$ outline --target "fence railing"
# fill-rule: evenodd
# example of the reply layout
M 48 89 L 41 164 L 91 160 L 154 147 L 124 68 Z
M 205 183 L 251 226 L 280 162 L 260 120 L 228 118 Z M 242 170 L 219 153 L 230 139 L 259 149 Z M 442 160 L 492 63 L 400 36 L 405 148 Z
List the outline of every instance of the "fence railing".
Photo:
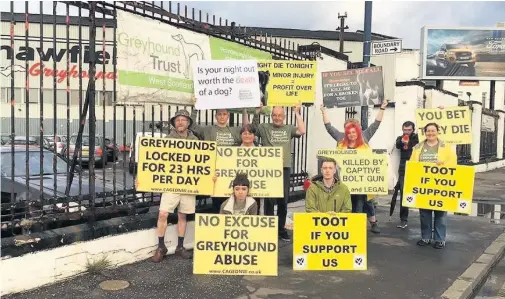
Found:
M 497 142 L 498 134 L 497 136 L 499 115 L 494 111 L 484 108 L 483 107 L 482 114 L 481 134 L 480 141 L 480 161 L 483 162 L 491 160 L 495 160 L 497 157 Z
M 159 7 L 150 2 L 91 2 L 83 1 L 53 2 L 51 9 L 47 10 L 47 2 L 40 1 L 38 6 L 28 2 L 10 3 L 10 11 L 1 13 L 2 26 L 10 27 L 9 33 L 2 35 L 2 50 L 6 49 L 8 61 L 4 69 L 8 84 L 1 86 L 2 147 L 1 154 L 2 191 L 1 196 L 1 227 L 2 237 L 36 232 L 86 222 L 92 224 L 98 220 L 127 215 L 146 213 L 159 204 L 160 194 L 136 192 L 135 187 L 136 172 L 131 169 L 135 160 L 130 150 L 138 134 L 159 132 L 161 124 L 165 123 L 181 108 L 194 109 L 183 105 L 163 104 L 124 104 L 117 101 L 117 11 L 121 10 L 176 27 L 217 37 L 270 53 L 277 59 L 306 60 L 317 56 L 297 53 L 299 45 L 286 40 L 270 37 L 228 21 L 181 5 L 163 1 Z M 293 140 L 291 190 L 297 191 L 307 176 L 307 136 Z M 195 122 L 201 124 L 214 124 L 214 111 L 200 111 Z M 286 123 L 294 125 L 295 119 L 291 108 L 286 108 Z M 230 126 L 240 126 L 241 122 L 239 115 L 230 114 Z M 302 116 L 308 127 L 308 107 L 303 107 Z M 201 197 L 196 208 L 204 208 L 208 198 Z M 261 116 L 261 122 L 271 122 L 269 117 Z
M 456 150 L 458 158 L 458 164 L 459 164 L 463 165 L 468 164 L 468 165 L 472 163 L 471 150 L 471 144 L 465 144 L 463 145 L 458 145 L 456 146 Z M 473 111 L 473 107 L 471 103 L 468 103 L 460 100 L 458 104 L 458 106 L 469 106 L 470 112 L 472 112 Z M 472 113 L 469 114 L 472 115 Z

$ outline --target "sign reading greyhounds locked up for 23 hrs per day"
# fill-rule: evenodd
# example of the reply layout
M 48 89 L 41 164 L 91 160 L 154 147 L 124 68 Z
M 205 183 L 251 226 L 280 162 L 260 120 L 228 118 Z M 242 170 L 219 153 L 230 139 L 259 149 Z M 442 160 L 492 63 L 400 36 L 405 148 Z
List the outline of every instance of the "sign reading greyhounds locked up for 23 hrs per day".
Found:
M 376 195 L 388 194 L 388 183 L 387 179 L 388 169 L 388 157 L 387 153 L 375 153 L 371 150 L 344 150 L 324 149 L 317 152 L 317 157 L 328 157 L 336 160 L 339 168 L 339 175 L 342 182 L 347 185 L 351 194 L 378 194 Z
M 404 189 L 402 203 L 404 207 L 408 207 L 424 209 L 454 212 L 465 214 L 470 214 L 473 192 L 475 171 L 472 166 L 449 165 L 445 166 L 444 165 L 438 166 L 433 163 L 408 161 L 406 165 L 406 172 Z
M 283 154 L 282 147 L 223 147 L 219 146 L 217 150 L 216 175 L 217 179 L 215 185 L 214 192 L 214 196 L 219 197 L 229 197 L 232 193 L 232 183 L 238 172 L 242 172 L 247 174 L 251 184 L 249 195 L 255 198 L 278 198 L 283 196 Z
M 358 213 L 338 213 L 334 215 L 330 215 L 325 213 L 295 213 L 294 216 L 293 270 L 367 270 L 367 227 L 366 214 Z
M 145 137 L 140 137 L 139 158 L 137 170 L 138 184 L 137 191 L 148 192 L 170 192 L 184 194 L 207 195 L 212 195 L 214 186 L 213 181 L 213 177 L 215 172 L 216 150 L 216 142 L 165 138 Z
M 278 268 L 278 218 L 273 216 L 239 215 L 219 215 L 197 214 L 195 221 L 195 238 L 193 272 L 195 274 L 232 275 L 250 275 L 277 276 Z

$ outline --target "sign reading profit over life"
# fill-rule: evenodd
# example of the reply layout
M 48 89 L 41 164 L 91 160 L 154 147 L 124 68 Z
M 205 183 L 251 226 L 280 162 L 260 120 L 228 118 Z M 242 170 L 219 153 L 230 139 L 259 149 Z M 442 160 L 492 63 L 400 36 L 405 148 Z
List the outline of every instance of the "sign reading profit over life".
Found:
M 317 63 L 313 61 L 290 61 L 268 60 L 258 61 L 258 69 L 267 73 L 269 77 L 266 89 L 268 95 L 267 106 L 293 106 L 302 103 L 314 103 L 315 99 L 316 71 Z
M 219 215 L 197 214 L 195 221 L 195 238 L 193 272 L 195 274 L 232 275 L 248 275 L 277 276 L 278 270 L 278 218 L 273 216 L 229 215 Z
M 138 183 L 137 191 L 148 192 L 167 192 L 183 194 L 208 195 L 212 195 L 213 191 L 213 176 L 215 172 L 216 152 L 216 142 L 150 137 L 140 137 L 138 169 L 137 171 Z
M 333 215 L 322 213 L 294 213 L 294 219 L 293 270 L 367 270 L 367 249 L 366 214 L 358 213 L 340 213 Z
M 430 109 L 416 109 L 416 124 L 418 128 L 419 142 L 423 141 L 425 138 L 423 129 L 426 124 L 434 122 L 440 125 L 439 138 L 448 144 L 472 144 L 471 119 L 470 109 L 467 105 L 463 107 L 447 107 L 443 109 L 438 108 Z
M 408 207 L 470 214 L 473 194 L 475 171 L 472 166 L 461 166 L 457 165 L 445 166 L 438 166 L 432 163 L 408 161 L 406 167 L 406 173 L 402 203 L 404 207 Z
M 243 108 L 260 107 L 260 95 L 259 82 L 257 68 L 257 62 L 253 60 L 203 60 L 195 63 L 194 68 L 194 82 L 195 94 L 198 100 L 194 107 L 199 110 L 214 109 Z
M 217 178 L 214 189 L 214 196 L 219 197 L 229 197 L 232 193 L 232 183 L 237 174 L 242 172 L 247 174 L 251 184 L 249 195 L 256 198 L 278 198 L 283 197 L 283 154 L 282 147 L 218 147 L 217 151 L 216 174 Z
M 317 157 L 328 157 L 336 160 L 340 171 L 340 177 L 343 183 L 347 185 L 351 194 L 374 194 L 381 195 L 388 194 L 388 182 L 387 178 L 388 172 L 388 157 L 387 153 L 375 153 L 370 150 L 344 150 L 324 149 L 317 152 Z

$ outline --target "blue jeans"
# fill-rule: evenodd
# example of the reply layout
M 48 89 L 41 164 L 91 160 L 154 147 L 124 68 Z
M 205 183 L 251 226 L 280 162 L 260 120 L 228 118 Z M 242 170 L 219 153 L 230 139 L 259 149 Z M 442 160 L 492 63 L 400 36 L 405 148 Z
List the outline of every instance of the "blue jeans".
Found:
M 420 213 L 421 230 L 422 240 L 432 240 L 433 215 L 434 213 L 434 241 L 445 241 L 446 237 L 447 223 L 447 212 L 443 211 L 438 211 L 422 209 L 419 209 Z
M 375 216 L 375 208 L 372 202 L 367 200 L 367 195 L 357 194 L 352 194 L 351 196 L 352 208 L 352 212 L 355 213 L 364 213 L 366 212 L 368 218 Z

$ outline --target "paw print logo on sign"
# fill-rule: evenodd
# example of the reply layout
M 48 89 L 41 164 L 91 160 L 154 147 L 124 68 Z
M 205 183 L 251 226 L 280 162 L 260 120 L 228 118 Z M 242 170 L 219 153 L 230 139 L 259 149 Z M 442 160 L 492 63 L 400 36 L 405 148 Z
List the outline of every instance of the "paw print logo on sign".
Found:
M 470 213 L 470 207 L 471 209 L 470 202 L 466 200 L 459 200 L 457 208 L 458 210 L 458 212 Z
M 406 202 L 403 203 L 406 204 L 409 206 L 414 206 L 415 204 L 415 196 L 412 194 L 407 194 L 405 197 Z
M 307 256 L 305 255 L 298 255 L 295 257 L 294 268 L 295 269 L 297 269 L 302 270 L 307 268 Z
M 366 264 L 366 260 L 364 256 L 362 255 L 354 255 L 354 269 L 360 270 L 366 270 L 367 265 Z

